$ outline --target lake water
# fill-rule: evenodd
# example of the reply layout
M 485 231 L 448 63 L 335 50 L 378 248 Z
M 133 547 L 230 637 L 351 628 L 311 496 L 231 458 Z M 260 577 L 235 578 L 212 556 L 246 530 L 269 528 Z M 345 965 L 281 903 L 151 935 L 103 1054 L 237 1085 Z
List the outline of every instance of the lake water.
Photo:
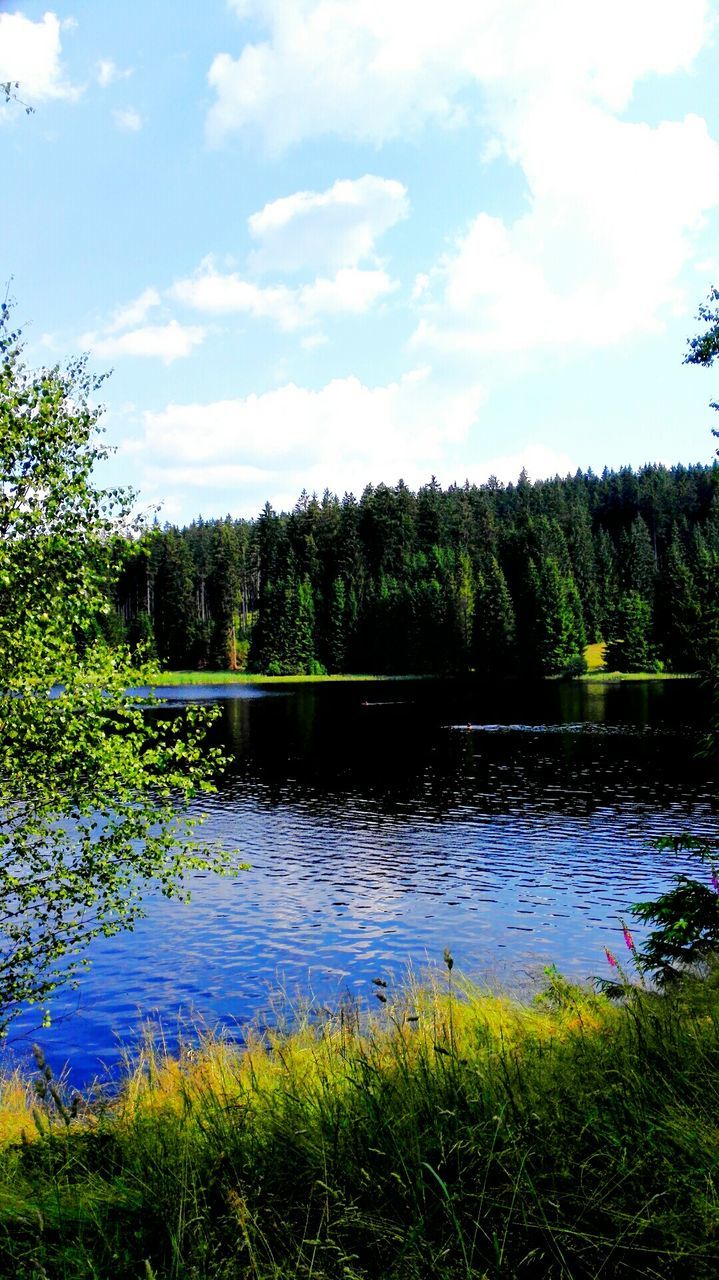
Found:
M 154 897 L 134 933 L 95 942 L 80 988 L 55 1002 L 52 1028 L 37 1033 L 37 1014 L 28 1014 L 10 1032 L 14 1050 L 26 1059 L 30 1040 L 39 1038 L 57 1068 L 69 1059 L 78 1084 L 118 1061 L 122 1043 L 130 1044 L 144 1018 L 160 1019 L 171 1043 L 181 1019 L 225 1024 L 237 1036 L 246 1022 L 266 1013 L 279 987 L 289 1001 L 373 998 L 372 978 L 400 979 L 408 967 L 440 963 L 448 946 L 460 971 L 508 984 L 525 984 L 550 962 L 579 979 L 606 972 L 605 944 L 620 953 L 624 945 L 618 920 L 632 902 L 655 895 L 678 870 L 700 871 L 692 858 L 655 852 L 651 839 L 676 832 L 716 833 L 718 805 L 710 769 L 693 755 L 706 697 L 695 683 L 560 685 L 493 691 L 459 684 L 401 681 L 255 688 L 238 686 L 165 691 L 171 702 L 209 697 L 222 703 L 221 739 L 234 760 L 215 796 L 201 802 L 209 815 L 203 834 L 237 850 L 252 869 L 226 878 L 195 875 L 191 906 Z

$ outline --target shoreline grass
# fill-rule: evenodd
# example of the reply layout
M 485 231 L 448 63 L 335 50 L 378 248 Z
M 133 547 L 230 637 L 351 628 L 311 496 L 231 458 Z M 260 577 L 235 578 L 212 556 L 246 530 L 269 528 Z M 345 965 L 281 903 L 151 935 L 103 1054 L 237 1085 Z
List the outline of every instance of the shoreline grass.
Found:
M 130 1067 L 117 1096 L 81 1103 L 74 1118 L 40 1062 L 40 1098 L 15 1075 L 0 1095 L 0 1274 L 14 1277 L 133 1280 L 286 1280 L 488 1280 L 497 1277 L 714 1277 L 719 1269 L 719 981 L 688 983 L 672 996 L 635 991 L 622 1006 L 568 984 L 553 971 L 544 998 L 531 1004 L 481 992 L 448 970 L 449 985 L 411 986 L 395 993 L 378 984 L 378 1010 L 363 1021 L 354 1006 L 311 1011 L 296 1029 L 252 1036 L 243 1052 L 212 1038 L 174 1059 L 149 1043 Z
M 343 683 L 411 682 L 440 680 L 448 678 L 436 675 L 374 675 L 366 674 L 292 675 L 272 676 L 226 671 L 197 671 L 175 671 L 161 672 L 152 688 L 192 686 L 235 685 L 265 686 Z M 657 673 L 626 673 L 591 670 L 585 674 L 572 678 L 574 682 L 597 684 L 605 683 L 690 680 L 695 680 L 699 677 L 694 673 L 661 672 Z
M 391 675 L 363 673 L 310 675 L 299 674 L 271 676 L 245 672 L 215 671 L 162 671 L 153 687 L 171 687 L 187 685 L 220 685 L 224 684 L 277 685 L 414 681 L 429 682 L 448 678 L 439 674 L 414 675 L 410 674 Z M 572 679 L 584 683 L 607 683 L 697 679 L 696 673 L 653 672 L 641 673 L 608 672 L 604 666 L 606 645 L 602 642 L 586 646 L 584 653 L 587 664 L 587 672 Z M 561 677 L 550 677 L 554 680 Z
M 300 674 L 271 676 L 245 672 L 213 671 L 170 671 L 161 673 L 154 687 L 190 685 L 239 684 L 261 685 L 332 683 L 352 682 L 363 683 L 395 681 L 409 681 L 430 680 L 436 677 L 411 675 L 337 674 L 310 675 Z
M 587 666 L 587 672 L 575 678 L 582 683 L 613 683 L 697 679 L 696 673 L 652 672 L 629 673 L 614 671 L 607 671 L 605 664 L 605 658 L 607 646 L 603 641 L 585 646 L 584 655 Z
M 579 682 L 596 684 L 601 683 L 676 681 L 689 681 L 696 680 L 700 677 L 695 673 L 657 672 L 615 672 L 600 671 L 586 673 L 576 678 Z

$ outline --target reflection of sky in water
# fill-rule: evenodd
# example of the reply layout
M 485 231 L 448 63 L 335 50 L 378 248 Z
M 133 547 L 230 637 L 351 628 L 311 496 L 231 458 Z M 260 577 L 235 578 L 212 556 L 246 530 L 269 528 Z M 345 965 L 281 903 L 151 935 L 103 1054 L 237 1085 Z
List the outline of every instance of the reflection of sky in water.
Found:
M 155 898 L 134 933 L 93 944 L 93 965 L 78 990 L 57 1002 L 53 1029 L 41 1037 L 55 1061 L 70 1056 L 78 1077 L 117 1055 L 115 1033 L 128 1040 L 142 1015 L 157 1009 L 172 1032 L 179 1012 L 197 1011 L 208 1023 L 245 1021 L 267 1007 L 269 989 L 282 980 L 289 991 L 333 999 L 344 991 L 370 996 L 372 978 L 440 959 L 449 945 L 460 970 L 513 980 L 551 960 L 579 978 L 604 970 L 603 945 L 623 946 L 616 918 L 632 902 L 655 894 L 673 872 L 696 864 L 652 850 L 648 841 L 667 832 L 717 830 L 712 778 L 692 757 L 692 736 L 686 728 L 701 700 L 692 688 L 647 694 L 622 685 L 600 698 L 591 686 L 543 690 L 529 706 L 458 691 L 442 697 L 434 686 L 398 687 L 395 701 L 379 686 L 325 686 L 267 698 L 225 698 L 224 743 L 238 758 L 209 804 L 204 836 L 235 848 L 252 869 L 223 880 L 197 874 L 190 907 Z M 27 1018 L 12 1034 L 20 1048 L 38 1020 Z

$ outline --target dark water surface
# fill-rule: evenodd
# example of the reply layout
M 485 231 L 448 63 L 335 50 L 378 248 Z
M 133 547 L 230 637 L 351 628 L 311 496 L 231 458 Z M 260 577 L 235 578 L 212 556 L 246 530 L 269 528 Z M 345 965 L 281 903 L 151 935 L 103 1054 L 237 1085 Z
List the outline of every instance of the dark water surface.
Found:
M 221 739 L 234 760 L 216 795 L 201 802 L 209 817 L 203 833 L 237 849 L 252 869 L 225 879 L 196 875 L 190 906 L 154 897 L 136 932 L 92 944 L 92 967 L 77 990 L 56 1002 L 51 1029 L 36 1033 L 37 1014 L 25 1016 L 10 1035 L 21 1056 L 32 1038 L 40 1038 L 53 1063 L 69 1060 L 77 1083 L 116 1060 L 144 1018 L 159 1017 L 172 1042 L 180 1016 L 236 1028 L 268 1009 L 269 993 L 283 985 L 290 998 L 371 997 L 373 976 L 401 977 L 407 966 L 439 962 L 447 945 L 463 972 L 519 983 L 551 961 L 577 978 L 607 971 L 603 946 L 624 947 L 617 918 L 632 902 L 655 894 L 679 870 L 699 871 L 691 858 L 656 853 L 649 841 L 663 833 L 716 833 L 718 807 L 711 771 L 693 755 L 706 701 L 700 687 L 691 682 L 609 685 L 559 685 L 507 690 L 400 681 L 256 689 L 241 686 L 166 690 L 170 702 L 207 697 L 222 704 Z

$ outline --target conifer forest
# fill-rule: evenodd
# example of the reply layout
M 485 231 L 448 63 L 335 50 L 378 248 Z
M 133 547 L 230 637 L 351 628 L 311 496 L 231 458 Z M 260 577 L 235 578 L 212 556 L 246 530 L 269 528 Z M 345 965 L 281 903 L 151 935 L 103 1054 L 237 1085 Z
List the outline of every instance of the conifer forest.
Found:
M 256 520 L 196 520 L 186 528 L 155 524 L 137 544 L 121 576 L 108 626 L 114 639 L 148 647 L 166 669 L 244 669 L 263 674 L 382 673 L 558 676 L 583 672 L 585 644 L 605 641 L 607 668 L 621 672 L 704 670 L 716 649 L 719 630 L 719 465 L 651 466 L 533 482 L 523 472 L 515 484 L 454 485 L 443 491 L 434 478 L 415 494 L 405 484 L 368 486 L 361 497 L 302 494 L 291 513 L 276 513 L 268 502 Z

